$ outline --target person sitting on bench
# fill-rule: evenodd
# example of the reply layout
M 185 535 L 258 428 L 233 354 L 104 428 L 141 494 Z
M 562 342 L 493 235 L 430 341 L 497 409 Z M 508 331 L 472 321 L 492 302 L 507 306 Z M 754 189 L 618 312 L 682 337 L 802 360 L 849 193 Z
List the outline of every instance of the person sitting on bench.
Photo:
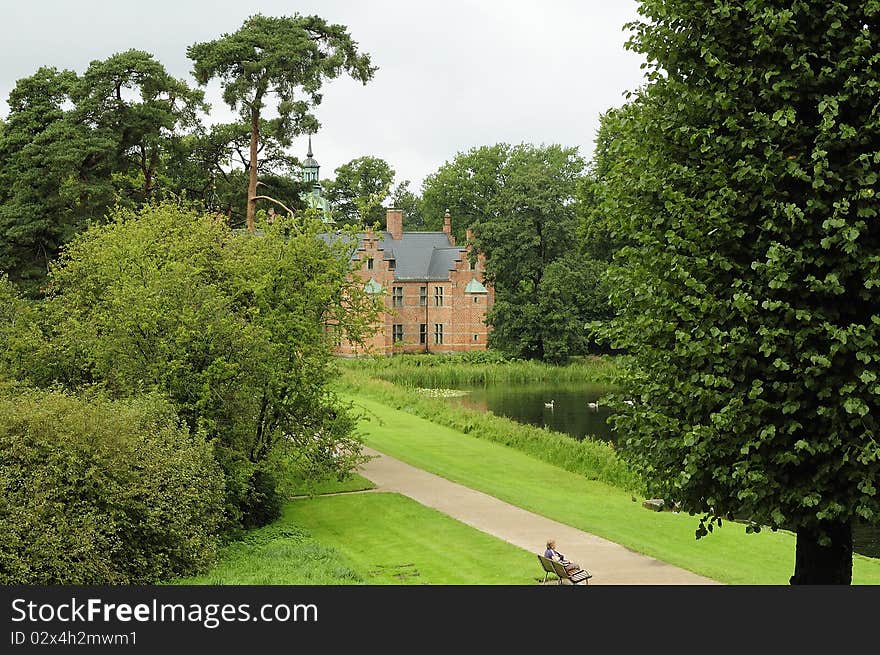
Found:
M 581 570 L 579 564 L 567 560 L 564 555 L 557 551 L 555 540 L 551 539 L 547 541 L 547 547 L 545 551 L 544 556 L 549 559 L 558 561 L 563 564 L 567 571 L 571 572 Z

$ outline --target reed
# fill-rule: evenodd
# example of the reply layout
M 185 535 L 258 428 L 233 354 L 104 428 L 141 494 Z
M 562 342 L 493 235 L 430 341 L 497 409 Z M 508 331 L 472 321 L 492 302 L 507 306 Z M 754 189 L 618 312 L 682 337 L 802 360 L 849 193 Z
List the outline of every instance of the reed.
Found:
M 429 387 L 484 386 L 503 383 L 512 384 L 540 383 L 544 382 L 573 383 L 593 382 L 607 384 L 613 384 L 617 369 L 614 359 L 610 357 L 585 357 L 564 366 L 559 366 L 535 361 L 509 360 L 491 351 L 482 352 L 442 355 L 405 354 L 391 357 L 379 356 L 340 360 L 341 367 L 346 370 L 362 372 L 372 377 L 408 387 Z

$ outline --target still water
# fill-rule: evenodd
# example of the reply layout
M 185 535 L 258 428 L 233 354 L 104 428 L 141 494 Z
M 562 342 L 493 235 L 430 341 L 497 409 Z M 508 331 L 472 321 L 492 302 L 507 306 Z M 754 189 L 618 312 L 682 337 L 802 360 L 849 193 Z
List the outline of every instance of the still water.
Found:
M 607 420 L 612 411 L 602 405 L 601 396 L 608 392 L 608 388 L 601 385 L 503 385 L 483 387 L 462 387 L 465 395 L 449 398 L 450 402 L 456 402 L 468 407 L 506 417 L 522 423 L 545 427 L 571 436 L 577 439 L 595 438 L 607 441 L 616 441 L 616 435 Z M 858 524 L 854 526 L 854 550 L 858 553 L 872 557 L 880 557 L 880 527 Z M 593 408 L 588 404 L 598 402 L 598 408 Z
M 600 398 L 608 389 L 600 385 L 522 385 L 500 385 L 485 387 L 465 387 L 461 389 L 468 394 L 450 400 L 474 409 L 489 411 L 498 416 L 504 416 L 522 423 L 545 427 L 581 439 L 587 437 L 614 441 L 613 429 L 606 421 L 611 411 L 602 406 Z M 599 406 L 595 409 L 588 406 L 592 402 L 598 402 Z

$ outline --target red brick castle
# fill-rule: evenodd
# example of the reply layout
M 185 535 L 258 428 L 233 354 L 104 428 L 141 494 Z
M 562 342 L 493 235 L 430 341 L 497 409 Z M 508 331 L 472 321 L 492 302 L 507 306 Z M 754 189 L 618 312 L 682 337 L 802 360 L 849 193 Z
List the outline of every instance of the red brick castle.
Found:
M 344 341 L 337 344 L 336 353 L 341 355 L 411 353 L 447 353 L 486 349 L 488 328 L 484 320 L 494 300 L 494 290 L 484 284 L 484 256 L 478 255 L 474 263 L 470 262 L 471 245 L 457 246 L 451 231 L 451 216 L 446 212 L 443 232 L 403 232 L 403 211 L 396 209 L 386 209 L 386 231 L 376 234 L 371 230 L 358 235 L 357 247 L 353 249 L 352 259 L 363 264 L 352 274 L 360 277 L 367 292 L 383 296 L 385 311 L 366 347 Z M 313 157 L 310 136 L 308 152 L 302 167 L 302 180 L 310 185 L 303 198 L 309 206 L 318 209 L 328 227 L 333 226 L 332 208 L 322 196 L 318 163 Z M 330 232 L 321 237 L 329 240 L 335 238 Z M 472 239 L 468 228 L 467 241 Z
M 359 244 L 352 258 L 363 263 L 354 274 L 362 278 L 366 292 L 382 294 L 386 310 L 368 344 L 367 351 L 374 354 L 411 353 L 447 353 L 486 349 L 488 329 L 484 319 L 494 300 L 494 290 L 484 285 L 484 258 L 479 254 L 473 264 L 470 259 L 471 246 L 456 246 L 451 230 L 451 217 L 446 213 L 443 232 L 403 232 L 403 211 L 389 208 L 386 214 L 386 231 L 376 234 L 370 230 L 359 235 Z M 364 348 L 342 341 L 335 351 L 343 355 L 364 354 Z

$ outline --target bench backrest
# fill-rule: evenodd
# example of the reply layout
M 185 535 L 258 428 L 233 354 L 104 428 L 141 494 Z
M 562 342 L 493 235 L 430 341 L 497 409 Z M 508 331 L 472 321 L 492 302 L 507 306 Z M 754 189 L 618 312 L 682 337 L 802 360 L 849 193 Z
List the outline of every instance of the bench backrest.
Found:
M 554 572 L 561 578 L 569 578 L 570 574 L 562 563 L 555 560 L 551 560 L 551 564 L 554 568 Z
M 539 554 L 538 553 L 538 558 L 544 570 L 549 573 L 557 573 L 555 569 L 554 564 L 551 560 Z

